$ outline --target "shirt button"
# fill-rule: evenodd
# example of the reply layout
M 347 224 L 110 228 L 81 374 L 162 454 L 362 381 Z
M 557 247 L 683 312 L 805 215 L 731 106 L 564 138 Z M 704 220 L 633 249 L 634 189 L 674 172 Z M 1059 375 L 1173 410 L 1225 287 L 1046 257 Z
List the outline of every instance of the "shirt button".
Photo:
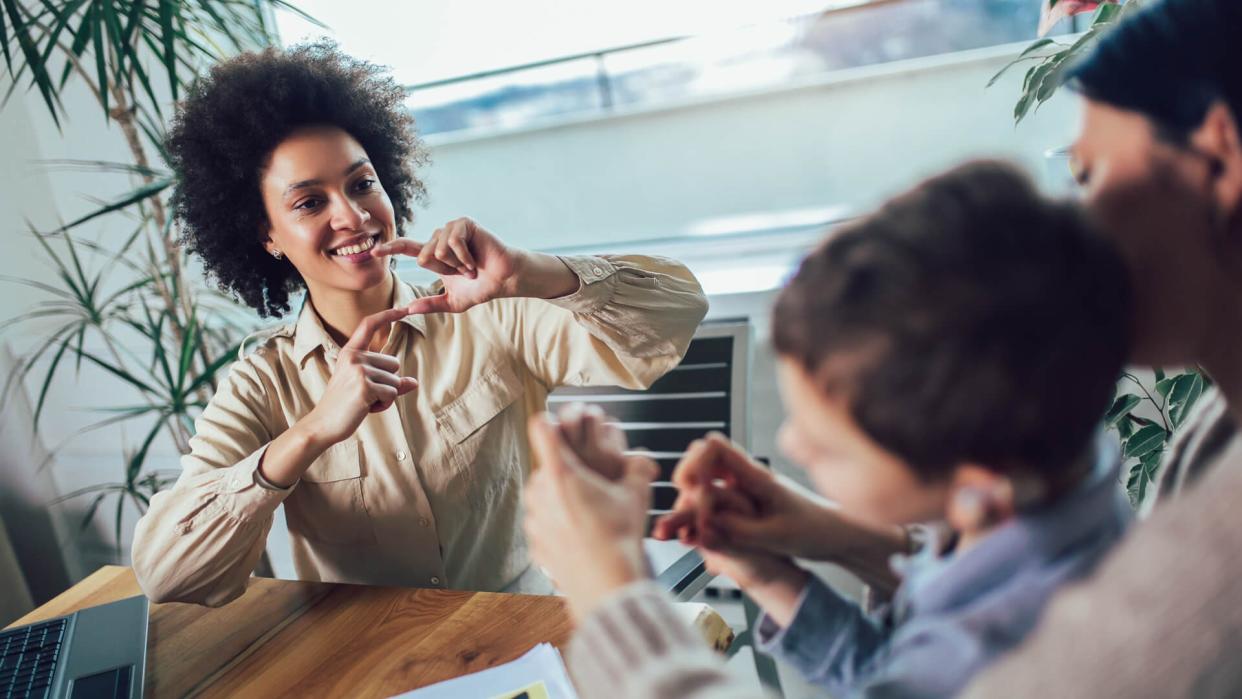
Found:
M 441 580 L 437 577 L 432 577 L 431 576 L 430 581 L 433 585 L 439 585 Z
M 430 526 L 429 525 L 429 520 L 426 518 L 420 518 L 419 520 L 419 524 L 424 527 Z
M 395 455 L 398 461 L 404 461 L 408 455 L 403 450 L 398 450 Z
M 595 267 L 592 271 L 595 276 L 600 277 L 598 276 L 603 276 L 604 273 L 601 267 Z

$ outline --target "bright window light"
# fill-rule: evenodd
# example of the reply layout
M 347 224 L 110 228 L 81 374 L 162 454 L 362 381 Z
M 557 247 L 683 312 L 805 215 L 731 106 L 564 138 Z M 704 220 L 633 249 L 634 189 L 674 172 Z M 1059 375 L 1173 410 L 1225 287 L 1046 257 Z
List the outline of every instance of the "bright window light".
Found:
M 414 84 L 665 38 L 694 35 L 832 8 L 865 4 L 866 0 L 679 0 L 671 3 L 666 0 L 547 0 L 452 2 L 448 0 L 369 0 L 365 3 L 349 3 L 336 0 L 299 0 L 296 6 L 330 27 L 328 32 L 286 11 L 277 11 L 276 21 L 283 43 L 289 45 L 326 35 L 335 39 L 347 53 L 391 67 L 400 83 Z

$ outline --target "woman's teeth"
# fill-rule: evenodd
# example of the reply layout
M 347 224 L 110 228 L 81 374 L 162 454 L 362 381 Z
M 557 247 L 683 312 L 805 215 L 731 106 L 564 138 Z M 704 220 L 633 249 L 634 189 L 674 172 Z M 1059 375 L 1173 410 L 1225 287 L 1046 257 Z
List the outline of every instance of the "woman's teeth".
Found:
M 361 243 L 354 245 L 341 247 L 333 250 L 334 255 L 345 256 L 357 254 L 371 249 L 376 243 L 378 236 L 373 236 L 365 240 Z

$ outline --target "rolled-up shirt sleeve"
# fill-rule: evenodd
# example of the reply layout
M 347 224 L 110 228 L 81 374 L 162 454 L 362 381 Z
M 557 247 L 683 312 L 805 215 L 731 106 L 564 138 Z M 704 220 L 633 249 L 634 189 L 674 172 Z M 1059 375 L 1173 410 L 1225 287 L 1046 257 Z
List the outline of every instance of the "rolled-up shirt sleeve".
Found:
M 220 606 L 241 595 L 263 551 L 275 510 L 293 488 L 281 490 L 262 486 L 258 469 L 268 444 L 274 438 L 273 413 L 261 375 L 251 360 L 237 361 L 195 424 L 195 435 L 190 441 L 191 452 L 181 458 L 182 474 L 171 489 L 155 494 L 145 515 L 138 522 L 133 540 L 133 569 L 143 590 L 154 602 L 175 601 Z
M 614 384 L 630 388 L 645 388 L 681 361 L 697 328 L 707 312 L 708 303 L 699 283 L 684 265 L 666 258 L 631 255 L 623 256 L 580 256 L 559 258 L 580 280 L 577 292 L 557 299 L 505 299 L 493 305 L 498 321 L 533 375 L 549 388 L 564 385 L 591 385 Z

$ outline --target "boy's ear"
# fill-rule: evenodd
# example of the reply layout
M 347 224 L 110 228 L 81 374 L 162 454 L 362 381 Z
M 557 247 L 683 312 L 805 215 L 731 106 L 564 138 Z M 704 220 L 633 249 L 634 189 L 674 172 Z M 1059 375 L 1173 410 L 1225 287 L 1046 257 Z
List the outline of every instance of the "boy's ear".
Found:
M 1238 118 L 1224 102 L 1217 100 L 1209 109 L 1202 123 L 1191 135 L 1191 141 L 1195 149 L 1212 159 L 1213 195 L 1224 219 L 1233 220 L 1242 215 L 1242 137 L 1239 132 Z
M 946 518 L 951 527 L 957 531 L 966 534 L 980 532 L 1009 519 L 1015 514 L 1016 508 L 1013 485 L 1009 478 L 978 464 L 965 463 L 955 468 L 950 479 L 949 495 L 946 511 Z

